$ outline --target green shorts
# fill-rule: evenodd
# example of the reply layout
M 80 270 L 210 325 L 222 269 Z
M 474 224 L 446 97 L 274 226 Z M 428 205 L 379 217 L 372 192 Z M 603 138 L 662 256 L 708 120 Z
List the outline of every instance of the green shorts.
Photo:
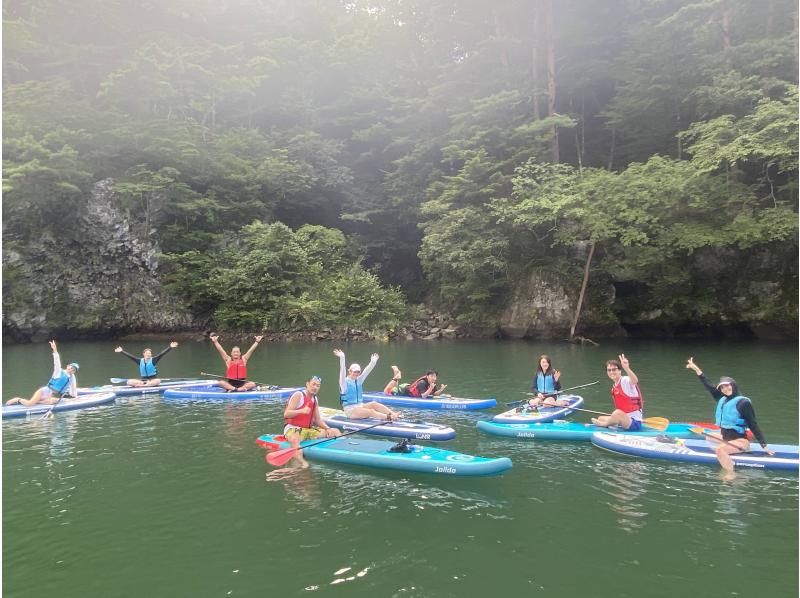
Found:
M 284 435 L 288 438 L 289 434 L 295 435 L 299 435 L 300 439 L 300 442 L 308 440 L 313 440 L 325 435 L 324 431 L 316 427 L 308 428 L 302 428 L 294 426 L 287 426 L 284 430 Z

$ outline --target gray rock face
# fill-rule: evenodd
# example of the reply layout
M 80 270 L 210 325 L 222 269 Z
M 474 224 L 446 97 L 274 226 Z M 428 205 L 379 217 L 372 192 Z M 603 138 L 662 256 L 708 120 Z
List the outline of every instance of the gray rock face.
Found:
M 16 242 L 7 250 L 4 243 L 3 254 L 4 269 L 12 274 L 3 291 L 3 329 L 11 341 L 40 341 L 56 334 L 59 338 L 100 336 L 137 330 L 160 331 L 193 329 L 192 317 L 178 306 L 164 291 L 157 275 L 159 247 L 134 235 L 124 213 L 115 206 L 111 180 L 104 180 L 95 184 L 81 220 L 80 239 L 76 240 L 57 239 L 46 233 L 25 243 Z
M 563 337 L 568 335 L 574 308 L 573 300 L 556 276 L 548 272 L 533 271 L 528 278 L 519 282 L 514 289 L 508 305 L 499 318 L 499 328 L 502 335 L 510 338 L 541 337 L 545 338 L 558 336 Z

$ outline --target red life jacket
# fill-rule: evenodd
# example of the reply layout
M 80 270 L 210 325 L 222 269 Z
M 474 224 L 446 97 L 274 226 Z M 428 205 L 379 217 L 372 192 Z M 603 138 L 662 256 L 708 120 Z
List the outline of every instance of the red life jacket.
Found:
M 228 365 L 226 372 L 226 377 L 230 380 L 246 380 L 247 374 L 246 362 L 241 359 L 237 360 L 231 360 Z
M 626 413 L 631 413 L 637 411 L 643 410 L 643 399 L 641 391 L 638 385 L 634 385 L 640 396 L 632 397 L 624 393 L 621 382 L 613 386 L 611 390 L 613 402 L 616 409 L 620 409 Z
M 425 374 L 417 379 L 409 385 L 408 390 L 409 395 L 414 397 L 421 398 L 422 394 L 417 385 L 421 381 L 425 378 Z
M 300 414 L 293 417 L 285 419 L 286 424 L 301 428 L 311 428 L 314 414 L 314 408 L 317 402 L 316 396 L 310 396 L 307 392 L 303 392 L 303 403 L 297 408 L 302 410 L 305 406 L 310 407 L 310 412 L 306 414 Z

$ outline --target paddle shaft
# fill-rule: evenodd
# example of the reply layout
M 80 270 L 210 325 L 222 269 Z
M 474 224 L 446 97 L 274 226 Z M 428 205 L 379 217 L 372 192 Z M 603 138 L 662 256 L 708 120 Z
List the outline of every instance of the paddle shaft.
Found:
M 285 463 L 288 459 L 283 459 L 283 455 L 288 455 L 298 450 L 301 450 L 339 438 L 351 435 L 389 423 L 388 419 L 386 420 L 370 426 L 342 434 L 338 436 L 330 437 L 317 441 L 305 446 L 301 446 L 284 449 L 267 454 L 267 461 L 276 466 L 270 459 L 271 456 L 273 460 L 278 461 L 277 466 Z
M 707 432 L 705 428 L 699 427 L 694 427 L 689 429 L 690 432 L 700 435 L 706 436 L 714 439 L 722 443 L 727 444 L 737 449 L 742 453 L 747 453 L 752 452 L 751 448 L 746 450 L 724 439 L 719 435 Z
M 244 382 L 249 381 L 245 379 L 240 379 L 234 378 L 230 379 L 225 376 L 218 375 L 201 371 L 200 374 L 206 376 L 211 376 L 219 379 L 230 380 L 234 380 Z M 273 386 L 269 384 L 251 380 L 251 381 L 260 386 Z
M 594 382 L 585 384 L 572 387 L 549 393 L 542 393 L 544 397 L 549 397 L 558 395 L 569 391 L 586 387 L 594 385 L 599 383 L 599 380 Z M 521 404 L 526 402 L 529 400 L 525 399 L 524 400 L 514 401 L 506 404 L 508 406 L 513 406 Z M 524 394 L 530 394 L 532 395 L 537 393 L 526 393 Z
M 52 415 L 54 407 L 59 403 L 64 396 L 62 393 L 58 398 L 56 402 L 52 404 L 50 408 L 40 419 L 44 419 L 47 417 Z
M 132 380 L 142 379 L 135 377 L 125 377 L 127 378 L 119 377 L 112 377 L 108 380 L 113 384 L 125 383 L 129 380 L 134 379 Z M 163 382 L 168 382 L 187 381 L 194 380 L 194 378 L 158 378 Z

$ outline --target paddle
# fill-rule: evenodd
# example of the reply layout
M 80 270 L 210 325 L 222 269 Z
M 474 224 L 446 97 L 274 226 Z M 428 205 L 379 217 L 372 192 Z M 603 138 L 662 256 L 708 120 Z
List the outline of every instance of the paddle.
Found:
M 364 428 L 345 433 L 335 437 L 330 437 L 302 447 L 293 447 L 272 452 L 267 453 L 266 457 L 266 461 L 273 466 L 279 466 L 283 465 L 293 457 L 295 451 L 303 449 L 336 439 L 374 428 L 391 422 L 387 420 Z
M 751 453 L 753 449 L 744 450 L 732 443 L 723 439 L 721 436 L 708 432 L 705 428 L 699 427 L 692 427 L 688 430 L 695 434 L 709 437 L 714 439 L 725 444 L 728 444 L 736 448 L 742 453 Z M 771 454 L 762 449 L 763 453 L 768 456 L 772 456 Z
M 670 422 L 667 418 L 659 417 L 651 417 L 642 419 L 642 423 L 654 429 L 664 430 L 668 427 Z M 570 410 L 579 411 L 602 415 L 610 416 L 612 414 L 596 411 L 573 407 L 568 407 Z
M 551 396 L 555 396 L 569 391 L 586 387 L 594 385 L 599 383 L 599 380 L 594 382 L 586 384 L 576 386 L 550 393 L 544 393 L 544 396 L 548 397 Z M 526 403 L 529 399 L 522 399 L 524 400 L 515 401 L 506 403 L 507 406 L 514 406 Z M 525 394 L 533 395 L 534 393 L 525 392 Z
M 64 395 L 60 395 L 55 403 L 52 404 L 50 408 L 39 420 L 44 419 L 48 417 L 53 417 L 53 410 L 56 405 L 60 402 L 63 397 L 64 399 Z
M 268 384 L 256 381 L 251 381 L 261 387 L 265 387 L 270 390 L 280 388 L 279 386 L 273 385 Z M 229 379 L 225 376 L 216 375 L 214 374 L 200 371 L 200 374 L 204 376 L 211 376 L 219 379 L 223 379 L 227 380 Z M 231 379 L 234 380 L 246 382 L 248 380 L 240 379 Z
M 113 377 L 109 379 L 112 384 L 127 383 L 128 380 L 138 378 L 132 377 L 123 378 L 117 377 Z M 160 378 L 161 382 L 171 382 L 188 381 L 195 380 L 195 378 Z

